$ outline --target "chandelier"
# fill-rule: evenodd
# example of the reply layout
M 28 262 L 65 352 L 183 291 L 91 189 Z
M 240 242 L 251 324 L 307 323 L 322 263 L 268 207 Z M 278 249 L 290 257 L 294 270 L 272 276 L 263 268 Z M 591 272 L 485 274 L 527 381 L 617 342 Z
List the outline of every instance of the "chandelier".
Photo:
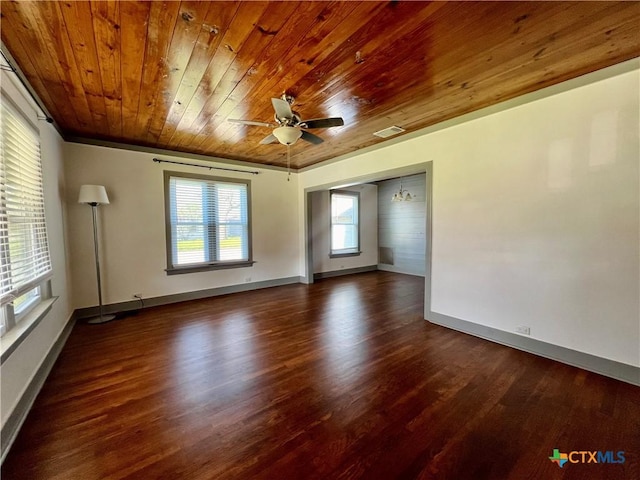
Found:
M 402 184 L 402 178 L 400 181 L 400 188 L 398 192 L 394 193 L 393 197 L 392 198 L 392 202 L 409 201 L 411 201 L 413 197 L 411 195 L 408 191 L 403 189 Z

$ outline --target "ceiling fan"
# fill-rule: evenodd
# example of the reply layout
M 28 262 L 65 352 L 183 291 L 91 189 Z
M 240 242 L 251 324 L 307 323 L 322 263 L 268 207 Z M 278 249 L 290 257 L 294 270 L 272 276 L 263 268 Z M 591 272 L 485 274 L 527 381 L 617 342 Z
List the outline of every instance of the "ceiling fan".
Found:
M 303 121 L 298 114 L 290 108 L 294 101 L 294 96 L 283 94 L 282 98 L 272 98 L 271 100 L 275 113 L 274 117 L 275 123 L 236 119 L 228 119 L 229 122 L 255 126 L 260 126 L 274 128 L 272 133 L 260 141 L 260 144 L 269 144 L 278 142 L 288 146 L 293 145 L 299 138 L 313 144 L 320 144 L 324 140 L 318 136 L 307 131 L 307 129 L 326 128 L 344 125 L 344 120 L 340 117 L 323 118 L 307 120 Z

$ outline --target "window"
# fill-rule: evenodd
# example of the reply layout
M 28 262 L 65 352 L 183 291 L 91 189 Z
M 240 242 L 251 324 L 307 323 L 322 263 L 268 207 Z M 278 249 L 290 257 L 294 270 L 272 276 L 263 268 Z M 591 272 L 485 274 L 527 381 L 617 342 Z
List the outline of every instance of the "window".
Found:
M 250 210 L 249 205 L 250 183 L 245 181 L 171 172 L 165 172 L 165 209 L 167 228 L 167 274 L 186 273 L 221 268 L 252 266 L 250 235 Z
M 16 298 L 13 302 L 13 306 L 14 314 L 16 318 L 16 322 L 20 320 L 33 306 L 39 302 L 41 297 L 40 292 L 40 287 L 38 286 L 22 295 Z
M 355 192 L 337 191 L 333 191 L 330 196 L 331 200 L 331 249 L 330 256 L 334 257 L 339 256 L 360 255 L 359 232 L 359 193 Z
M 40 302 L 43 290 L 50 293 L 48 281 L 52 271 L 46 230 L 44 204 L 43 185 L 39 138 L 38 132 L 6 98 L 2 95 L 0 117 L 0 148 L 1 152 L 0 175 L 0 332 L 4 333 L 9 330 Z

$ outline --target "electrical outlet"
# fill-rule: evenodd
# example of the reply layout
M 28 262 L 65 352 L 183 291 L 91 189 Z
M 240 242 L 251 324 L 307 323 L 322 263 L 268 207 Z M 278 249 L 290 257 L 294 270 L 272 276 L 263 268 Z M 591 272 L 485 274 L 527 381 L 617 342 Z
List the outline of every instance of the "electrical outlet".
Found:
M 252 278 L 250 277 L 246 277 L 245 280 L 246 283 L 251 282 Z
M 142 296 L 142 294 L 140 293 L 133 293 L 132 296 L 134 298 L 139 298 L 137 297 L 141 298 Z
M 526 326 L 517 326 L 515 330 L 516 332 L 524 335 L 530 335 L 530 327 Z

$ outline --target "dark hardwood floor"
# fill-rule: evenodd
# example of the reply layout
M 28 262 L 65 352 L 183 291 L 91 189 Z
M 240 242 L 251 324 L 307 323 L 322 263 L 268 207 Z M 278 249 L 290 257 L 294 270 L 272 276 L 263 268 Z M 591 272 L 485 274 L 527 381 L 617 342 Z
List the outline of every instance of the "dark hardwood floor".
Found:
M 136 316 L 98 326 L 77 324 L 2 467 L 2 480 L 17 479 L 381 479 L 640 479 L 640 388 L 431 324 L 423 320 L 423 279 L 380 271 L 320 281 L 313 285 L 292 285 L 143 310 Z M 625 451 L 624 464 L 565 464 L 562 469 L 548 459 L 555 447 L 561 451 Z

